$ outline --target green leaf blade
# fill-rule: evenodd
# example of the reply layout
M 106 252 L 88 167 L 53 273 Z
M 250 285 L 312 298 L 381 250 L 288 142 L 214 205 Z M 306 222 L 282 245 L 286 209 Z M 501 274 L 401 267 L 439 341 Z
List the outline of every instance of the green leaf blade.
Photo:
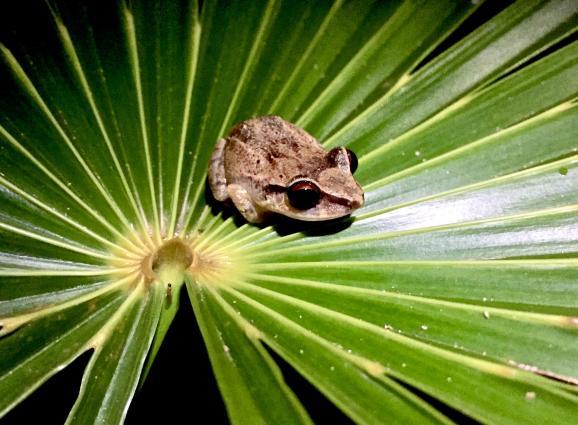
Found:
M 398 80 L 407 77 L 420 60 L 430 51 L 476 7 L 472 3 L 447 1 L 438 1 L 433 3 L 423 2 L 401 3 L 359 51 L 332 80 L 301 115 L 297 123 L 320 139 L 324 139 L 336 128 L 367 104 L 366 99 L 376 91 L 386 96 L 389 90 L 394 90 Z M 386 4 L 384 8 L 392 5 Z
M 578 346 L 574 343 L 578 329 L 572 322 L 572 317 L 514 312 L 494 306 L 494 300 L 478 305 L 430 300 L 416 295 L 404 296 L 391 292 L 338 288 L 330 284 L 292 279 L 273 278 L 256 280 L 257 285 L 364 321 L 379 326 L 385 326 L 393 331 L 424 342 L 471 355 L 489 358 L 504 364 L 511 362 L 535 366 L 554 375 L 572 377 L 578 375 L 574 360 Z
M 363 181 L 372 181 L 418 165 L 425 160 L 431 160 L 445 153 L 484 138 L 529 119 L 574 99 L 578 94 L 578 84 L 574 76 L 578 70 L 577 54 L 578 43 L 572 43 L 567 46 L 474 94 L 465 97 L 451 107 L 437 115 L 430 120 L 360 158 L 359 178 Z
M 161 304 L 162 290 L 156 287 L 144 295 L 136 289 L 117 312 L 116 316 L 104 326 L 97 337 L 95 352 L 85 372 L 79 396 L 68 417 L 67 424 L 100 423 L 122 423 L 126 415 L 129 403 L 137 387 L 142 367 L 156 328 Z
M 288 274 L 292 279 L 313 280 L 320 282 L 423 297 L 499 308 L 574 316 L 578 315 L 578 304 L 576 280 L 578 276 L 578 269 L 575 259 L 551 259 L 553 260 L 467 261 L 369 261 L 338 261 L 279 263 L 259 264 L 257 268 L 258 273 L 280 281 Z
M 555 1 L 550 2 L 528 1 L 515 3 L 487 24 L 483 26 L 440 57 L 429 66 L 424 68 L 409 82 L 400 88 L 395 94 L 377 102 L 362 115 L 353 120 L 327 141 L 328 146 L 346 144 L 361 154 L 367 153 L 413 127 L 471 91 L 498 77 L 509 69 L 529 58 L 575 28 L 578 9 L 573 2 Z
M 308 424 L 312 423 L 307 414 L 291 390 L 286 386 L 280 373 L 270 357 L 256 339 L 256 335 L 251 335 L 250 325 L 232 317 L 230 309 L 219 303 L 219 296 L 201 287 L 196 283 L 189 281 L 187 286 L 203 336 L 207 342 L 210 358 L 232 423 L 245 424 L 264 423 L 281 423 Z
M 1 397 L 0 402 L 0 417 L 33 391 L 51 376 L 67 365 L 89 348 L 88 344 L 101 325 L 109 318 L 120 304 L 122 297 L 116 293 L 75 306 L 61 312 L 57 311 L 23 326 L 8 337 L 4 336 L 0 341 L 2 348 L 2 358 L 0 376 Z M 4 332 L 12 322 L 8 319 L 3 319 L 1 322 Z
M 560 390 L 557 385 L 525 372 L 465 356 L 457 355 L 431 345 L 419 343 L 408 337 L 348 316 L 309 303 L 305 303 L 272 291 L 260 290 L 249 285 L 242 285 L 241 291 L 256 302 L 262 303 L 270 309 L 265 317 L 245 308 L 241 311 L 258 321 L 262 327 L 269 321 L 273 311 L 286 317 L 293 322 L 307 324 L 309 331 L 301 330 L 302 336 L 312 331 L 345 352 L 360 356 L 370 362 L 376 362 L 384 368 L 381 373 L 389 374 L 427 393 L 434 389 L 437 398 L 483 422 L 517 423 L 524 418 L 528 420 L 548 420 L 563 423 L 576 414 L 577 405 L 575 396 Z M 472 380 L 483 385 L 486 391 L 481 393 L 471 384 Z M 501 394 L 498 399 L 492 392 L 498 388 Z M 377 342 L 385 338 L 388 344 Z M 504 388 L 508 388 L 508 392 L 502 393 Z
M 256 322 L 265 334 L 262 336 L 268 344 L 322 391 L 348 415 L 358 423 L 367 424 L 380 424 L 386 418 L 394 423 L 407 423 L 407 421 L 417 421 L 425 423 L 446 423 L 445 418 L 430 408 L 402 387 L 391 381 L 380 382 L 375 379 L 380 366 L 360 359 L 354 359 L 346 353 L 332 347 L 328 342 L 316 337 L 305 330 L 284 320 L 280 315 L 258 305 L 245 296 L 230 294 L 228 290 L 224 297 L 232 303 L 245 316 Z M 360 393 L 364 394 L 364 398 L 357 397 Z

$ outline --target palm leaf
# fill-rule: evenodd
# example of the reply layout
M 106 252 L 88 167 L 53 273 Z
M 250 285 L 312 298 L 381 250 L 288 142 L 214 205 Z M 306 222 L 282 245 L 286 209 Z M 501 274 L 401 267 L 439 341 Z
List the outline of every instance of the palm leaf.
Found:
M 357 424 L 449 422 L 464 416 L 485 423 L 572 423 L 578 413 L 577 389 L 578 273 L 578 105 L 578 7 L 574 1 L 519 1 L 509 4 L 444 1 L 210 1 L 199 4 L 193 0 L 84 3 L 55 1 L 16 5 L 2 13 L 0 37 L 0 198 L 0 416 L 5 414 L 84 352 L 91 352 L 77 399 L 68 417 L 68 423 L 122 423 L 136 389 L 142 385 L 178 309 L 180 292 L 187 290 L 231 423 L 312 423 L 299 394 L 283 378 L 293 368 Z M 241 223 L 235 216 L 206 205 L 205 177 L 214 142 L 238 121 L 263 114 L 277 114 L 306 128 L 327 146 L 347 145 L 360 155 L 358 177 L 366 193 L 366 205 L 345 222 L 300 226 L 282 221 L 261 228 Z

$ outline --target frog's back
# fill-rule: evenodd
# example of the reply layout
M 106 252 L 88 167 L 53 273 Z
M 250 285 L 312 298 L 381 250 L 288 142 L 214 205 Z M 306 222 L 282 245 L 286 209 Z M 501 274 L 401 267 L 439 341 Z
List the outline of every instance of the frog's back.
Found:
M 300 128 L 276 116 L 265 116 L 244 121 L 235 126 L 228 137 L 225 156 L 227 175 L 227 180 L 231 182 L 241 180 L 266 183 L 285 187 L 297 174 L 309 174 L 318 168 L 324 161 L 326 152 L 316 139 Z
M 296 151 L 299 149 L 309 149 L 313 146 L 323 149 L 315 138 L 314 138 L 302 129 L 288 122 L 277 116 L 271 115 L 251 119 L 241 122 L 232 129 L 228 138 L 235 138 L 242 142 L 250 145 L 255 148 L 270 151 L 280 151 L 279 154 L 283 155 L 283 150 Z

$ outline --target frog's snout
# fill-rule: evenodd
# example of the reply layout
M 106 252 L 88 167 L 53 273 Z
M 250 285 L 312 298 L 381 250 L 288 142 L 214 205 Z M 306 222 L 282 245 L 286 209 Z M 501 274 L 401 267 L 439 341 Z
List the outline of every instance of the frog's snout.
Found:
M 354 197 L 351 203 L 351 207 L 354 209 L 360 208 L 364 203 L 364 194 L 362 191 L 359 195 Z

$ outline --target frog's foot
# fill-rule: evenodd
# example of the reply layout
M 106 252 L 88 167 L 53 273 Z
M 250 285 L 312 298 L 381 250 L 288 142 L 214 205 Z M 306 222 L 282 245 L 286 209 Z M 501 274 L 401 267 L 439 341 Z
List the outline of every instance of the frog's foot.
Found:
M 227 189 L 227 184 L 225 175 L 224 160 L 224 151 L 226 143 L 226 139 L 219 139 L 212 154 L 210 165 L 209 167 L 208 180 L 210 188 L 215 199 L 220 202 L 226 201 L 229 197 Z
M 228 191 L 228 194 L 232 200 L 235 206 L 238 210 L 243 216 L 246 220 L 252 223 L 258 223 L 263 221 L 263 215 L 256 209 L 250 196 L 248 192 L 240 185 L 232 184 L 227 187 Z

